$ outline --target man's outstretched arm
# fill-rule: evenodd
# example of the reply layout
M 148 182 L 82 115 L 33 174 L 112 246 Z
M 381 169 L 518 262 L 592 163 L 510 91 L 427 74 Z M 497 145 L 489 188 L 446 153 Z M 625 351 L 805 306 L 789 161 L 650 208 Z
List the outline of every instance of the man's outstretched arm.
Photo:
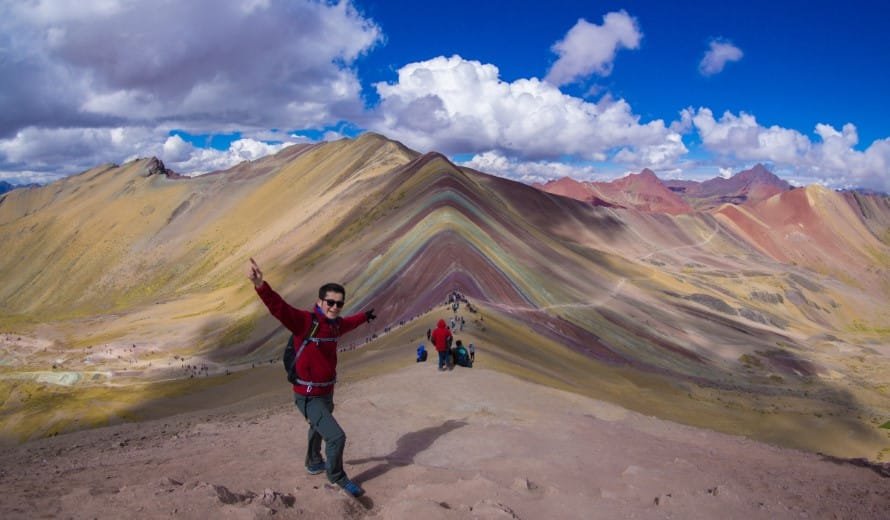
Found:
M 272 315 L 294 334 L 299 336 L 304 334 L 308 330 L 311 319 L 311 315 L 307 312 L 295 308 L 290 305 L 264 281 L 263 275 L 260 268 L 253 258 L 250 258 L 250 264 L 248 273 L 248 277 L 253 284 L 257 293 Z
M 376 319 L 376 316 L 373 309 L 372 309 L 349 316 L 344 317 L 341 326 L 341 334 L 344 334 L 354 329 L 360 325 Z

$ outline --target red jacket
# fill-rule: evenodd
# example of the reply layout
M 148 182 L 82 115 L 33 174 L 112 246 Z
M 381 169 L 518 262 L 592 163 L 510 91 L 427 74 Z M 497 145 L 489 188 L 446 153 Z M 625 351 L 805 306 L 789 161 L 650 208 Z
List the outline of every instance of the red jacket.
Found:
M 448 347 L 448 338 L 452 336 L 450 330 L 448 329 L 444 320 L 440 319 L 437 324 L 437 328 L 432 331 L 430 339 L 438 352 L 446 351 Z
M 300 379 L 318 383 L 336 380 L 337 350 L 337 341 L 330 342 L 309 342 L 303 350 L 296 363 L 297 374 Z M 294 348 L 299 348 L 305 336 L 311 332 L 312 322 L 312 312 L 297 309 L 291 306 L 265 282 L 256 291 L 273 316 L 294 334 Z M 335 320 L 329 320 L 317 306 L 314 310 L 319 325 L 313 337 L 322 338 L 337 338 L 367 321 L 365 314 L 361 313 L 345 317 L 339 317 Z M 333 392 L 334 385 L 320 386 L 293 384 L 294 392 L 307 396 L 325 395 Z

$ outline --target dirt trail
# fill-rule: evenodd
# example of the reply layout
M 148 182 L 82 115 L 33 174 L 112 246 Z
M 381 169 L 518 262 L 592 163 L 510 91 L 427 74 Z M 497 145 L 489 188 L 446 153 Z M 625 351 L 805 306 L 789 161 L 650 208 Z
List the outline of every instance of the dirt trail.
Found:
M 163 419 L 75 433 L 37 441 L 0 452 L 0 517 L 7 519 L 47 517 L 82 518 L 265 518 L 274 512 L 276 518 L 423 518 L 427 519 L 496 518 L 744 518 L 885 518 L 890 506 L 890 480 L 871 469 L 648 417 L 607 403 L 535 385 L 479 367 L 438 373 L 434 362 L 416 364 L 390 374 L 338 386 L 335 413 L 348 435 L 345 463 L 350 476 L 368 491 L 361 500 L 348 499 L 327 485 L 323 475 L 309 476 L 304 472 L 305 425 L 292 408 L 285 384 L 280 397 L 259 406 L 255 398 L 230 407 L 197 411 Z

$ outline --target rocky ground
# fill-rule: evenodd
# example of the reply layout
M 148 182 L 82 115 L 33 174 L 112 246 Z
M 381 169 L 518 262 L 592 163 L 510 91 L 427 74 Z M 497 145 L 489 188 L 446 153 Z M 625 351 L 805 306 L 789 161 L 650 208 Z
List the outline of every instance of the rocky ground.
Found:
M 773 447 L 742 438 L 697 429 L 637 414 L 607 403 L 534 385 L 480 367 L 441 373 L 430 362 L 338 387 L 336 416 L 347 432 L 346 471 L 368 491 L 362 499 L 350 499 L 326 483 L 324 475 L 309 476 L 304 470 L 305 424 L 291 406 L 286 385 L 280 396 L 249 398 L 234 406 L 190 412 L 163 419 L 78 432 L 32 442 L 0 452 L 1 518 L 397 518 L 708 518 L 885 518 L 890 508 L 890 481 L 885 467 L 864 467 L 818 455 Z

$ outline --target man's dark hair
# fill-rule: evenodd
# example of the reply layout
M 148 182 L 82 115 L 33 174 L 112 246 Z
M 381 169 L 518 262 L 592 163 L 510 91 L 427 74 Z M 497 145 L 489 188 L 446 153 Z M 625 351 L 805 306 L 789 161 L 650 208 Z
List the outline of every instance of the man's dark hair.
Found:
M 345 300 L 346 293 L 345 289 L 342 285 L 335 283 L 327 283 L 319 288 L 318 295 L 319 299 L 324 299 L 328 292 L 332 292 L 342 294 Z

